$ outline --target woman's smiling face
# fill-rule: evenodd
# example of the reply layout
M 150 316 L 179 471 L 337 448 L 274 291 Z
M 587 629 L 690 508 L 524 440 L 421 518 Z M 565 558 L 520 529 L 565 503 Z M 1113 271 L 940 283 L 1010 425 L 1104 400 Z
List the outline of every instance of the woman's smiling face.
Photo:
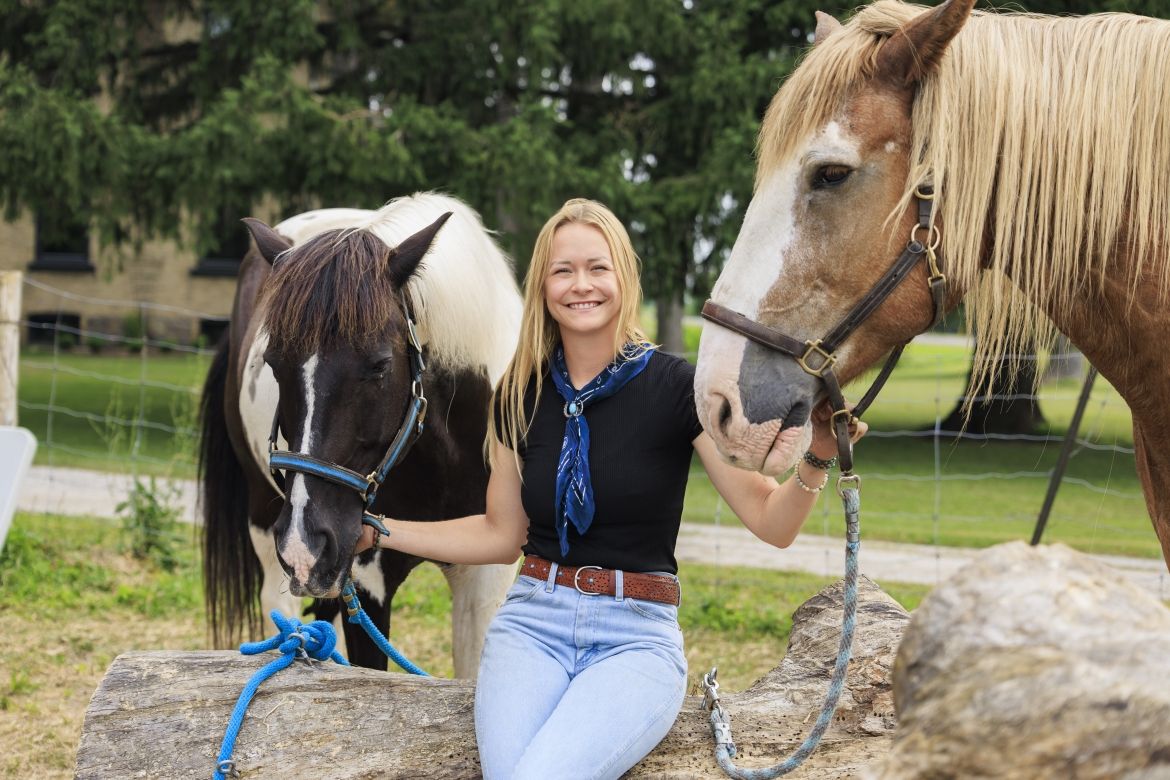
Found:
M 560 327 L 563 336 L 567 333 L 590 335 L 610 331 L 615 327 L 621 307 L 622 295 L 608 244 L 601 230 L 587 224 L 570 222 L 559 227 L 553 236 L 548 273 L 544 282 L 544 294 L 546 306 L 550 314 Z

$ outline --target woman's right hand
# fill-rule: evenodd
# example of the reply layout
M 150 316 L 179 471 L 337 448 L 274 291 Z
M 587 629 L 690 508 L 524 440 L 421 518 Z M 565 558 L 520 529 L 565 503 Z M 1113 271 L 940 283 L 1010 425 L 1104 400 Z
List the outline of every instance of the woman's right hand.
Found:
M 380 534 L 372 525 L 363 524 L 361 530 L 361 534 L 354 549 L 354 555 L 355 555 L 378 546 L 377 544 Z

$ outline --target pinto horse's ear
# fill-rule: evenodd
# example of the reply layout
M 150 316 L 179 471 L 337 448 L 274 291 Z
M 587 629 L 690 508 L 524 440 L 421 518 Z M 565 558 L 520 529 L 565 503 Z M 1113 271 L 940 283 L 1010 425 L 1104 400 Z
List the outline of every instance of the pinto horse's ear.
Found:
M 814 46 L 820 44 L 831 35 L 840 30 L 843 25 L 834 17 L 818 10 L 814 12 L 817 22 L 814 37 Z
M 263 222 L 251 217 L 242 219 L 250 232 L 261 254 L 271 266 L 278 256 L 292 247 L 292 243 Z
M 889 82 L 898 87 L 908 87 L 918 82 L 937 67 L 948 45 L 964 24 L 972 11 L 974 0 L 948 0 L 940 5 L 922 14 L 890 37 L 878 53 L 876 74 L 878 78 Z
M 448 219 L 452 216 L 453 212 L 446 212 L 431 224 L 400 242 L 398 246 L 389 255 L 389 269 L 392 281 L 396 287 L 402 287 L 416 270 L 429 249 L 436 235 Z

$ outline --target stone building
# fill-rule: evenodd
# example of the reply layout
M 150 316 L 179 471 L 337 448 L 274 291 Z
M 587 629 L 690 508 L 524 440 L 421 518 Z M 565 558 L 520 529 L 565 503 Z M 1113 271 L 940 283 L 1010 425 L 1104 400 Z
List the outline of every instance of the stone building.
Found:
M 0 221 L 0 270 L 21 270 L 27 281 L 22 290 L 22 343 L 51 343 L 55 336 L 72 345 L 97 344 L 107 335 L 136 338 L 143 335 L 152 340 L 188 345 L 196 343 L 214 344 L 224 330 L 234 296 L 238 266 L 248 245 L 247 233 L 237 219 L 223 220 L 219 245 L 204 257 L 171 241 L 149 241 L 138 250 L 102 248 L 84 225 L 58 225 L 49 230 L 39 216 L 26 212 L 14 221 Z M 161 304 L 143 309 L 134 302 Z

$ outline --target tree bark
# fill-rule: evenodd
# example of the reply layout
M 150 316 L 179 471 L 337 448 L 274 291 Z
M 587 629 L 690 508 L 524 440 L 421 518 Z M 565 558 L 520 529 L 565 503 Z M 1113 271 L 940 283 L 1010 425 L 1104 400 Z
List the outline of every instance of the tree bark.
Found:
M 316 778 L 467 778 L 480 776 L 472 716 L 473 682 L 425 678 L 333 665 L 296 663 L 264 683 L 248 711 L 233 754 L 243 777 L 289 777 L 309 773 Z M 115 659 L 88 707 L 77 756 L 76 777 L 88 780 L 130 777 L 164 778 L 210 776 L 234 701 L 252 673 L 275 656 L 247 657 L 224 651 L 127 653 Z M 731 717 L 741 767 L 771 766 L 786 757 L 803 739 L 821 706 L 835 657 L 840 630 L 842 589 L 839 582 L 813 597 L 796 612 L 788 652 L 779 666 L 744 692 L 725 694 L 722 703 Z M 801 778 L 852 778 L 865 766 L 887 752 L 894 724 L 890 667 L 909 615 L 895 602 L 863 576 L 859 592 L 858 626 L 846 690 L 822 746 L 805 764 Z M 627 777 L 724 778 L 714 760 L 712 737 L 700 695 L 688 697 L 672 731 Z M 517 691 L 516 706 L 524 706 L 523 691 Z M 697 681 L 704 670 L 692 670 Z

